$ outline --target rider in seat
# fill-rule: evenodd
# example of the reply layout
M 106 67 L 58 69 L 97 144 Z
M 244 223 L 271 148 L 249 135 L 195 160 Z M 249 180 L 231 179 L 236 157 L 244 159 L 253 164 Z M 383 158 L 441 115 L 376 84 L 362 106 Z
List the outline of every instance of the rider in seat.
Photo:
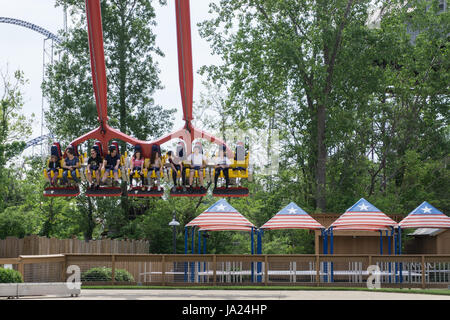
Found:
M 145 183 L 143 171 L 144 165 L 144 159 L 142 156 L 142 151 L 140 146 L 136 144 L 135 151 L 135 152 L 131 159 L 130 174 L 130 190 L 132 189 L 133 181 L 133 177 L 135 170 L 140 175 L 142 191 L 145 191 L 145 187 L 144 185 Z
M 106 183 L 105 182 L 109 175 L 111 170 L 113 171 L 114 179 L 114 183 L 118 183 L 119 182 L 118 177 L 118 171 L 120 164 L 120 157 L 119 157 L 117 148 L 113 145 L 112 144 L 109 148 L 109 153 L 105 158 L 103 161 L 103 167 L 106 169 L 102 178 L 102 183 Z
M 52 154 L 48 163 L 47 174 L 48 180 L 50 183 L 50 184 L 52 187 L 56 185 L 56 183 L 58 176 L 60 167 L 60 162 L 59 158 L 57 154 Z M 53 178 L 51 175 L 53 171 Z
M 79 181 L 76 174 L 76 169 L 81 167 L 80 166 L 79 158 L 74 155 L 75 153 L 73 146 L 69 146 L 66 151 L 66 153 L 67 157 L 64 159 L 63 166 L 62 166 L 64 170 L 62 180 L 62 181 L 65 186 L 68 182 L 68 175 L 69 171 L 74 182 L 78 184 L 80 182 Z
M 226 188 L 228 188 L 229 184 L 229 174 L 228 170 L 230 165 L 231 165 L 231 162 L 225 153 L 226 149 L 225 145 L 223 145 L 219 150 L 219 155 L 216 157 L 215 162 L 215 170 L 214 185 L 214 189 L 218 188 L 217 187 L 217 183 L 220 173 L 223 172 L 226 182 Z
M 197 171 L 198 172 L 200 188 L 204 190 L 203 181 L 203 172 L 202 168 L 206 165 L 206 158 L 203 154 L 203 152 L 200 144 L 196 144 L 194 148 L 194 153 L 189 156 L 189 159 L 191 163 L 191 166 L 189 180 L 190 189 L 192 192 L 193 188 L 192 185 L 195 171 Z
M 183 149 L 179 150 L 177 146 L 177 150 L 174 155 L 171 150 L 168 153 L 168 159 L 170 166 L 172 169 L 172 176 L 174 184 L 173 188 L 172 186 L 172 191 L 175 192 L 176 190 L 177 184 L 177 180 L 178 170 L 181 174 L 183 190 L 185 190 L 185 174 L 183 174 L 183 166 L 182 162 L 183 154 Z
M 88 163 L 86 168 L 87 180 L 89 181 L 91 190 L 97 189 L 98 190 L 99 189 L 99 185 L 101 173 L 101 169 L 103 161 L 99 151 L 98 146 L 93 146 L 91 149 L 90 153 L 90 157 L 88 159 Z M 93 172 L 95 172 L 95 177 L 96 181 L 94 185 L 93 180 Z
M 245 165 L 246 160 L 247 152 L 245 148 L 244 144 L 242 141 L 238 141 L 236 146 L 236 150 L 234 158 L 235 161 L 237 166 L 233 169 L 236 170 L 246 170 Z
M 157 182 L 157 190 L 161 192 L 160 179 L 160 173 L 163 170 L 161 158 L 160 157 L 161 153 L 160 149 L 158 145 L 153 145 L 152 147 L 152 151 L 150 159 L 150 164 L 149 173 L 148 177 L 149 183 L 148 191 L 151 191 L 152 187 L 152 180 L 151 176 L 153 171 L 155 173 Z

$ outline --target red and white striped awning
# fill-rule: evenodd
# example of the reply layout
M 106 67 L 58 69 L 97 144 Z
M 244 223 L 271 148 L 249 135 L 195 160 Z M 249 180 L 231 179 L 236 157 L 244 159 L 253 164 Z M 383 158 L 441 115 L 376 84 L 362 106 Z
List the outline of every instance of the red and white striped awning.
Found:
M 250 231 L 252 227 L 256 228 L 252 223 L 228 203 L 225 199 L 221 199 L 187 224 L 186 227 L 191 227 L 195 226 L 199 227 L 204 230 L 218 231 L 233 230 Z
M 261 227 L 261 229 L 323 229 L 324 227 L 303 210 L 299 207 L 293 202 L 289 204 L 281 210 Z
M 368 231 L 388 230 L 392 227 L 396 227 L 397 223 L 386 215 L 380 210 L 366 200 L 362 198 L 350 208 L 334 222 L 329 226 L 336 230 Z
M 415 209 L 406 217 L 399 223 L 399 227 L 403 229 L 410 228 L 431 228 L 446 229 L 450 228 L 450 218 L 440 211 L 428 203 L 425 201 Z

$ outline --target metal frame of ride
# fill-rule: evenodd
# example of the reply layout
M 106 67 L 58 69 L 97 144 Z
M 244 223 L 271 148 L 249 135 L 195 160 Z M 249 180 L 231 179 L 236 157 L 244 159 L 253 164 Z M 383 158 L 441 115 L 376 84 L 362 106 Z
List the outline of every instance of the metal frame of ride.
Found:
M 194 140 L 199 139 L 204 139 L 220 146 L 225 146 L 227 156 L 231 158 L 233 153 L 225 142 L 207 132 L 196 128 L 192 125 L 193 79 L 190 15 L 189 0 L 175 0 L 177 37 L 179 82 L 185 126 L 173 132 L 150 142 L 136 139 L 125 134 L 109 126 L 107 108 L 107 79 L 106 75 L 100 2 L 99 0 L 86 0 L 86 10 L 91 67 L 94 91 L 98 117 L 99 127 L 81 136 L 70 143 L 77 154 L 79 144 L 94 138 L 103 150 L 108 150 L 108 143 L 112 140 L 120 140 L 141 148 L 143 158 L 149 158 L 153 147 L 175 139 L 181 139 L 185 144 L 186 150 L 191 151 Z M 235 161 L 228 170 L 230 179 L 240 180 L 249 178 L 249 153 L 243 161 Z M 213 196 L 232 197 L 239 197 L 248 196 L 248 188 L 235 187 L 228 190 L 219 188 L 213 192 Z M 46 188 L 44 196 L 75 196 L 79 194 L 79 190 L 74 191 L 70 194 L 61 187 L 62 192 L 57 192 L 57 188 Z M 172 192 L 170 196 L 206 196 L 206 190 L 193 190 L 189 193 L 183 192 Z M 119 196 L 121 193 L 119 188 L 113 192 L 86 192 L 87 196 Z M 134 190 L 128 196 L 161 196 L 163 192 L 146 192 Z M 123 178 L 131 176 L 126 167 L 123 174 Z M 214 177 L 214 170 L 209 165 L 210 176 Z M 123 169 L 126 161 L 122 156 L 121 162 Z M 171 177 L 171 169 L 166 173 Z M 135 172 L 133 177 L 141 177 Z M 150 176 L 155 178 L 154 170 Z M 220 178 L 225 177 L 221 171 Z M 46 170 L 43 174 L 48 178 Z M 198 170 L 194 176 L 198 178 Z M 186 174 L 186 179 L 189 175 L 189 170 Z M 83 174 L 76 173 L 82 178 Z M 181 172 L 177 172 L 180 178 Z

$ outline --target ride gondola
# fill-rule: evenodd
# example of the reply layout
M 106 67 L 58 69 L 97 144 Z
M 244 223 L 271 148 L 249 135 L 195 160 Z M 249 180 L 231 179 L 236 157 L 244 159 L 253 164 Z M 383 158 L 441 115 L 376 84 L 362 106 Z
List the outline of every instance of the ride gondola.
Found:
M 249 165 L 249 153 L 247 151 L 243 142 L 238 142 L 235 149 L 233 160 L 229 167 L 225 169 L 216 168 L 212 169 L 211 177 L 222 182 L 222 186 L 214 188 L 212 195 L 216 197 L 245 197 L 249 195 L 249 189 L 241 185 L 243 179 L 251 180 L 251 171 Z M 230 186 L 223 187 L 223 180 L 227 180 L 228 177 Z M 220 171 L 219 175 L 215 174 L 218 170 Z M 226 176 L 225 170 L 227 170 L 228 176 L 227 178 Z M 227 150 L 224 146 L 223 152 Z M 218 185 L 216 181 L 214 185 Z
M 108 150 L 108 154 L 103 155 L 103 151 L 100 143 L 95 143 L 94 148 L 100 152 L 100 155 L 103 160 L 103 164 L 101 170 L 101 176 L 97 177 L 93 172 L 93 178 L 97 179 L 99 187 L 97 188 L 88 188 L 86 191 L 86 196 L 93 197 L 110 197 L 121 196 L 122 192 L 120 185 L 116 178 L 122 177 L 123 168 L 124 164 L 124 158 L 125 157 L 121 156 L 119 146 L 117 142 L 113 141 L 110 146 Z M 110 167 L 107 167 L 112 160 L 115 166 L 119 162 L 117 171 L 117 175 L 115 176 L 114 168 Z
M 69 146 L 65 151 L 63 156 L 59 142 L 54 142 L 50 149 L 50 154 L 57 158 L 58 167 L 53 170 L 44 169 L 44 178 L 50 182 L 55 181 L 48 187 L 44 188 L 43 195 L 47 197 L 75 197 L 80 194 L 80 190 L 78 184 L 79 179 L 81 178 L 79 168 L 82 161 L 78 152 L 78 148 L 71 146 Z M 64 169 L 65 160 L 68 156 L 68 152 L 72 154 L 76 169 L 72 170 Z M 47 160 L 47 168 L 49 168 L 50 160 Z
M 150 158 L 144 158 L 142 151 L 142 147 L 139 145 L 135 145 L 135 153 L 140 152 L 142 157 L 144 161 L 140 170 L 133 168 L 128 167 L 128 182 L 130 187 L 128 191 L 128 196 L 133 197 L 162 197 L 164 193 L 164 190 L 161 186 L 158 190 L 158 187 L 151 185 L 153 181 L 157 180 L 159 174 L 159 182 L 164 178 L 163 170 L 155 171 L 157 170 L 149 170 L 150 164 Z M 153 145 L 151 149 L 152 153 L 159 153 L 161 156 L 161 150 L 159 145 Z M 137 181 L 136 185 L 133 187 L 133 179 Z M 164 161 L 162 157 L 160 161 Z M 149 181 L 151 183 L 146 183 Z

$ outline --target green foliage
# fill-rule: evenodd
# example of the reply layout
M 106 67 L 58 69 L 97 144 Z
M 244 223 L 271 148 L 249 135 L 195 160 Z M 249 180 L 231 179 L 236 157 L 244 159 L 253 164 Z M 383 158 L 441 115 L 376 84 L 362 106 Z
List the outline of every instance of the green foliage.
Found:
M 81 278 L 81 282 L 98 281 L 112 281 L 112 269 L 105 267 L 94 267 L 82 273 Z M 133 276 L 125 269 L 115 269 L 115 281 L 122 282 L 134 282 Z
M 23 282 L 22 275 L 16 270 L 10 269 L 0 268 L 0 283 L 21 283 Z
M 449 145 L 449 55 L 447 33 L 449 22 L 449 10 L 437 13 L 437 0 L 428 8 L 429 2 L 417 1 L 405 3 L 401 1 L 380 2 L 343 0 L 325 1 L 259 1 L 224 0 L 210 5 L 212 18 L 200 24 L 202 37 L 209 41 L 213 49 L 224 61 L 223 65 L 205 66 L 201 69 L 211 83 L 228 87 L 228 96 L 221 96 L 223 114 L 221 120 L 230 115 L 237 126 L 279 130 L 284 153 L 280 154 L 281 165 L 275 190 L 284 190 L 276 195 L 283 198 L 287 195 L 307 208 L 321 212 L 342 212 L 358 199 L 364 197 L 378 203 L 386 203 L 387 213 L 405 213 L 425 199 L 435 198 L 448 211 L 448 205 L 442 200 L 450 198 L 447 166 Z M 415 179 L 409 169 L 411 152 L 418 154 L 417 169 L 428 172 L 432 166 L 434 175 L 443 184 L 441 189 L 429 179 Z M 373 5 L 383 5 L 383 14 L 379 28 L 370 28 L 366 22 Z M 414 189 L 423 190 L 416 194 L 411 190 L 411 180 L 415 180 Z M 416 195 L 415 200 L 409 203 L 412 193 Z M 416 29 L 421 32 L 414 38 Z M 223 123 L 217 120 L 216 128 Z

